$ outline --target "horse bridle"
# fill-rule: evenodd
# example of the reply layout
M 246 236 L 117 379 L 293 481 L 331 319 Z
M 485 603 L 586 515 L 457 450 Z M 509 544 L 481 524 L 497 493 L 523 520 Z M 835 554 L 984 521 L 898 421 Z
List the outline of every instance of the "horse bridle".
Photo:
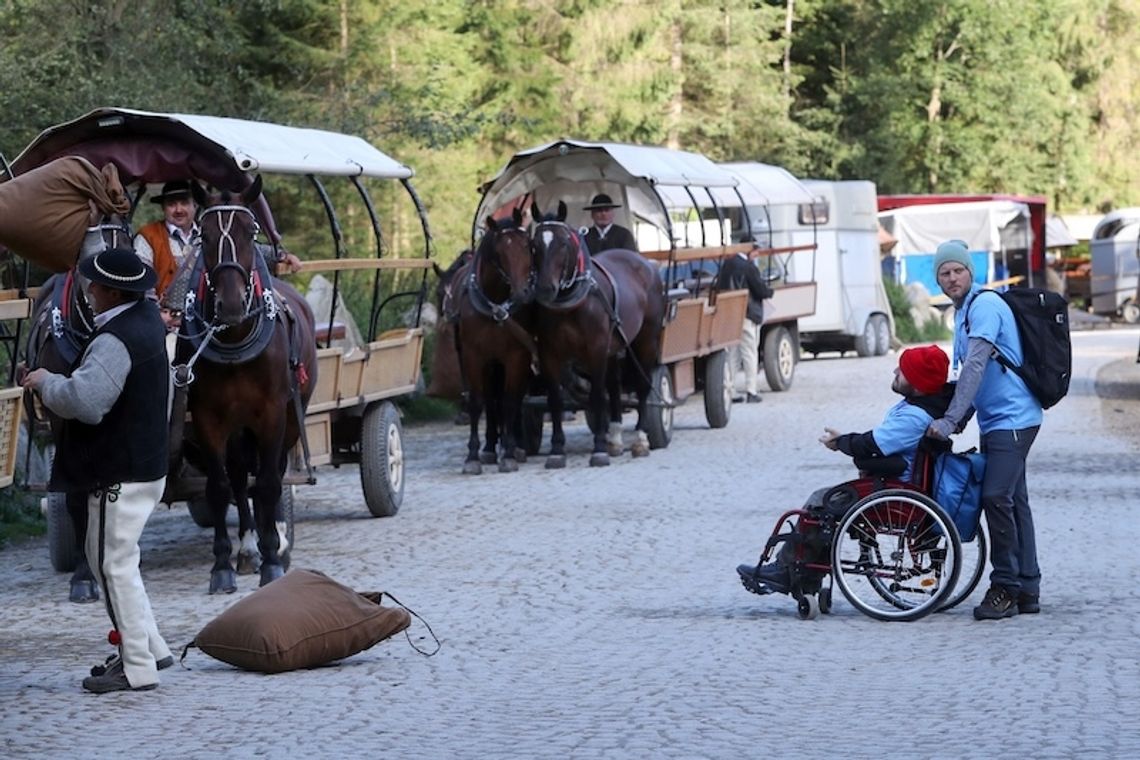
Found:
M 571 243 L 573 254 L 567 257 L 559 274 L 558 289 L 559 294 L 572 289 L 581 283 L 593 279 L 587 259 L 587 254 L 583 253 L 580 237 L 574 229 L 563 221 L 553 220 L 546 220 L 536 225 L 534 238 L 546 227 L 551 226 L 565 229 Z M 543 249 L 548 250 L 549 246 L 544 244 Z
M 474 296 L 490 311 L 490 315 L 497 321 L 501 322 L 509 318 L 515 306 L 521 305 L 516 299 L 513 287 L 506 301 L 495 303 L 486 295 L 479 284 L 479 270 L 485 258 L 481 245 L 475 255 L 469 277 L 470 287 Z M 502 281 L 510 285 L 510 277 L 501 264 L 499 254 L 492 243 L 490 246 L 495 255 L 491 259 L 491 264 Z M 488 233 L 496 236 L 513 232 L 528 235 L 523 227 L 513 227 L 508 229 L 498 230 L 492 230 Z M 527 288 L 533 290 L 537 275 L 532 263 L 528 273 Z M 533 261 L 533 244 L 527 235 L 528 251 Z
M 243 312 L 243 322 L 257 312 L 254 308 L 256 257 L 248 270 L 237 260 L 237 242 L 234 238 L 232 230 L 238 214 L 248 215 L 252 223 L 250 241 L 251 247 L 260 228 L 255 215 L 249 208 L 241 205 L 218 205 L 204 209 L 201 213 L 202 218 L 209 214 L 229 214 L 223 219 L 219 219 L 218 226 L 221 236 L 217 246 L 218 262 L 204 273 L 206 286 L 211 295 L 217 297 L 214 282 L 218 274 L 228 269 L 237 269 L 245 279 L 245 290 Z M 254 257 L 258 256 L 256 248 L 253 252 Z M 203 257 L 205 252 L 203 245 Z

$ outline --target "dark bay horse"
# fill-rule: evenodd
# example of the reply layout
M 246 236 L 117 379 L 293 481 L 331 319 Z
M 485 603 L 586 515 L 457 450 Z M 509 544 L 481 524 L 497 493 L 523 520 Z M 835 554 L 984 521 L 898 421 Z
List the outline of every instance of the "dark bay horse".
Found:
M 590 466 L 608 466 L 610 456 L 621 454 L 622 378 L 627 378 L 635 386 L 638 402 L 637 440 L 631 450 L 634 456 L 648 456 L 649 448 L 645 427 L 651 373 L 658 366 L 666 303 L 662 280 L 653 266 L 636 252 L 619 249 L 608 250 L 591 257 L 577 232 L 565 223 L 565 204 L 560 203 L 558 212 L 544 218 L 536 205 L 531 212 L 538 222 L 532 233 L 536 273 L 537 335 L 543 376 L 547 387 L 550 416 L 553 424 L 552 447 L 545 466 L 556 469 L 565 465 L 562 385 L 569 369 L 590 381 L 587 415 L 595 441 Z
M 526 455 L 519 447 L 518 435 L 522 400 L 529 384 L 531 366 L 538 353 L 532 335 L 533 271 L 530 238 L 523 226 L 522 214 L 517 208 L 509 219 L 486 219 L 486 231 L 470 261 L 454 271 L 452 293 L 460 367 L 468 398 L 470 433 L 463 473 L 480 474 L 483 464 L 497 463 L 501 472 L 515 471 Z M 480 455 L 478 425 L 485 406 L 487 411 L 485 446 Z
M 42 368 L 61 375 L 70 372 L 94 331 L 94 315 L 85 294 L 87 284 L 74 267 L 66 272 L 53 275 L 43 283 L 33 305 L 31 327 L 26 345 L 25 362 L 29 369 Z M 76 562 L 70 579 L 69 600 L 78 603 L 98 602 L 100 596 L 98 587 L 86 559 L 85 546 L 87 531 L 87 492 L 63 494 L 75 543 L 71 552 Z M 132 248 L 132 232 L 125 218 L 115 214 L 103 218 L 99 223 L 87 229 L 78 258 L 82 259 L 113 247 Z M 24 396 L 27 420 L 36 420 L 41 412 L 49 423 L 53 442 L 58 441 L 60 419 L 45 407 L 34 403 L 31 393 Z
M 215 527 L 214 556 L 209 591 L 230 593 L 237 589 L 225 516 L 232 498 L 239 511 L 239 539 L 244 545 L 255 530 L 260 558 L 260 586 L 285 574 L 289 548 L 279 502 L 289 451 L 299 439 L 307 405 L 317 379 L 314 315 L 302 296 L 289 285 L 272 277 L 254 242 L 259 227 L 249 206 L 261 192 L 260 176 L 238 199 L 226 192 L 212 197 L 199 218 L 203 248 L 191 279 L 193 295 L 188 296 L 176 353 L 176 370 L 185 366 L 191 375 L 186 405 L 192 417 L 194 440 L 207 477 L 206 496 Z M 253 502 L 252 525 L 246 524 L 250 496 Z

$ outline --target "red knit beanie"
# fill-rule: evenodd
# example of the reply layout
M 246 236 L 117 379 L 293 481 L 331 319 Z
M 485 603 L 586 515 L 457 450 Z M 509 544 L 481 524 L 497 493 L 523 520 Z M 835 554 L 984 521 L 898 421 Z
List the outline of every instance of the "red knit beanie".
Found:
M 940 391 L 947 380 L 949 365 L 949 359 L 945 352 L 937 346 L 931 345 L 923 347 L 910 348 L 903 351 L 899 359 L 899 367 L 905 379 L 919 392 L 928 395 L 934 395 Z

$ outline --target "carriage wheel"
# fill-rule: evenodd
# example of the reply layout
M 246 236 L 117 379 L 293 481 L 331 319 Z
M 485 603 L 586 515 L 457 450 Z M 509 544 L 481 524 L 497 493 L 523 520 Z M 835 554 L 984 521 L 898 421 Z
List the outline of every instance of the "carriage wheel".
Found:
M 987 529 L 984 523 L 980 523 L 973 541 L 961 543 L 962 549 L 959 562 L 961 569 L 959 580 L 952 593 L 946 601 L 937 611 L 942 612 L 953 608 L 970 596 L 977 587 L 984 574 L 988 557 L 988 536 Z
M 386 400 L 368 405 L 363 415 L 360 444 L 361 454 L 360 473 L 365 502 L 374 517 L 390 517 L 397 513 L 402 502 L 405 479 L 405 468 L 402 429 L 398 412 L 393 404 Z
M 848 601 L 863 613 L 880 620 L 914 620 L 942 607 L 953 592 L 961 571 L 961 542 L 952 521 L 938 505 L 926 496 L 909 490 L 892 489 L 874 493 L 857 502 L 844 516 L 836 530 L 832 548 L 832 567 L 835 581 Z
M 203 493 L 188 498 L 186 502 L 189 513 L 196 525 L 202 528 L 214 528 L 214 518 L 209 504 Z
M 774 328 L 765 335 L 763 343 L 763 362 L 766 379 L 772 391 L 784 391 L 791 387 L 796 363 L 796 348 L 790 332 L 787 327 L 781 325 Z
M 728 359 L 729 352 L 723 349 L 708 356 L 705 363 L 704 382 L 704 401 L 706 418 L 711 428 L 723 428 L 728 424 L 731 414 L 734 385 L 733 368 Z
M 528 456 L 537 455 L 540 450 L 543 436 L 544 414 L 543 408 L 524 405 L 522 411 L 522 445 Z
M 671 440 L 673 427 L 674 398 L 671 374 L 668 366 L 658 365 L 651 374 L 651 390 L 647 405 L 647 418 L 645 422 L 645 430 L 651 449 L 667 448 Z
M 79 560 L 75 544 L 76 540 L 75 528 L 67 508 L 67 495 L 60 492 L 47 492 L 46 497 L 46 517 L 50 559 L 53 569 L 59 572 L 74 572 Z

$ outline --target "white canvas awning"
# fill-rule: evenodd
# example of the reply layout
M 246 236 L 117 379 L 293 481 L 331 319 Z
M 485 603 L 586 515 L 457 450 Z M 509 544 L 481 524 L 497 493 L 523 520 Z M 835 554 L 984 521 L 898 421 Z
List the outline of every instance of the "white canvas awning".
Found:
M 798 179 L 782 167 L 755 162 L 722 163 L 720 166 L 738 178 L 740 182 L 737 188 L 747 206 L 766 206 L 811 203 L 815 200 L 810 190 Z M 718 202 L 725 196 L 724 205 L 738 205 L 739 201 L 729 202 L 726 192 L 716 191 Z
M 934 252 L 940 243 L 950 239 L 960 239 L 973 251 L 1002 251 L 1002 229 L 1018 218 L 1030 216 L 1027 204 L 1010 201 L 989 201 L 919 205 L 909 206 L 879 213 L 879 220 L 885 229 L 899 241 L 891 253 L 897 255 Z
M 1078 241 L 1070 232 L 1066 224 L 1061 217 L 1054 215 L 1050 215 L 1046 221 L 1046 248 L 1050 249 L 1062 247 L 1069 247 L 1078 245 Z

